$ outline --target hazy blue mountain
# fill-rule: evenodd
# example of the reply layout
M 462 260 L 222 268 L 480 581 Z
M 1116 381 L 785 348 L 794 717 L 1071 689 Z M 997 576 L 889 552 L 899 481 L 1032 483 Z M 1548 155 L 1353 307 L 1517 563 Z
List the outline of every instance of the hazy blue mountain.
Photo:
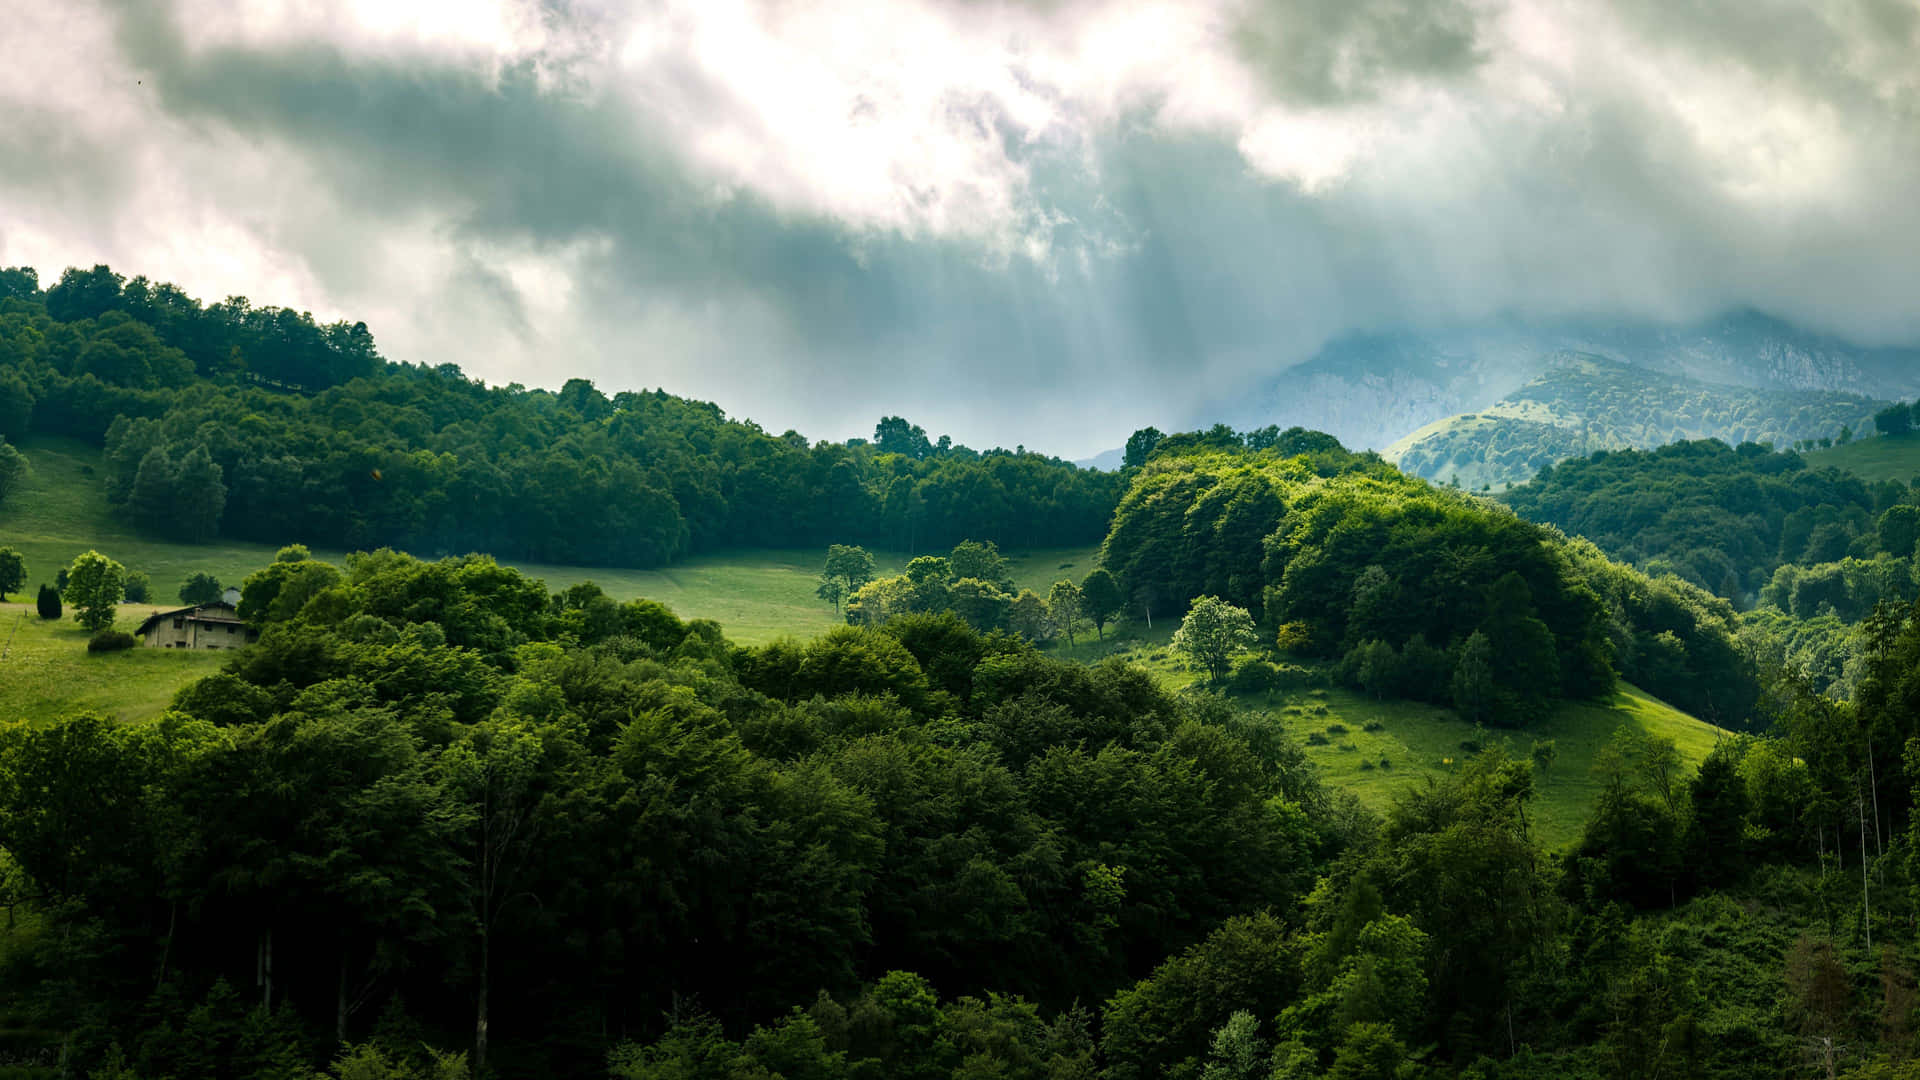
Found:
M 1197 426 L 1223 420 L 1238 428 L 1301 425 L 1330 432 L 1352 448 L 1385 448 L 1424 426 L 1457 414 L 1481 412 L 1549 370 L 1555 355 L 1576 352 L 1628 363 L 1656 372 L 1711 383 L 1762 390 L 1823 391 L 1879 399 L 1909 399 L 1920 394 L 1920 348 L 1868 348 L 1816 333 L 1754 311 L 1740 311 L 1696 324 L 1676 326 L 1605 320 L 1572 320 L 1548 324 L 1496 321 L 1445 331 L 1353 334 L 1334 340 L 1306 362 L 1273 374 L 1253 387 L 1237 387 L 1193 419 Z
M 1486 408 L 1449 417 L 1424 426 L 1388 447 L 1383 454 L 1408 473 L 1474 488 L 1489 485 L 1497 488 L 1531 479 L 1543 466 L 1602 450 L 1655 447 L 1683 440 L 1714 438 L 1730 443 L 1764 442 L 1782 446 L 1801 440 L 1871 432 L 1873 414 L 1886 403 L 1866 396 L 1818 389 L 1781 389 L 1719 383 L 1667 373 L 1593 354 L 1565 352 L 1547 358 L 1548 371 Z

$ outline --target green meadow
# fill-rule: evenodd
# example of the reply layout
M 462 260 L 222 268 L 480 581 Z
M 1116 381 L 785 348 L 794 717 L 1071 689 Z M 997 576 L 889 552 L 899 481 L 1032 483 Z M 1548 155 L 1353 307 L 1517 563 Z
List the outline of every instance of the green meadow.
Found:
M 1846 444 L 1813 451 L 1805 455 L 1809 464 L 1816 467 L 1831 466 L 1852 472 L 1869 481 L 1895 480 L 1905 484 L 1920 476 L 1920 434 L 1911 434 L 1893 438 L 1882 436 L 1857 439 Z
M 1384 812 L 1400 792 L 1442 776 L 1471 754 L 1475 745 L 1503 745 L 1514 757 L 1529 758 L 1536 742 L 1552 741 L 1556 750 L 1551 768 L 1536 767 L 1532 827 L 1543 845 L 1563 849 L 1577 840 L 1600 788 L 1592 767 L 1598 754 L 1623 726 L 1672 740 L 1688 770 L 1699 763 L 1728 732 L 1674 708 L 1624 682 L 1608 702 L 1563 702 L 1544 723 L 1522 730 L 1476 727 L 1449 709 L 1401 699 L 1376 700 L 1359 692 L 1337 687 L 1231 695 L 1237 704 L 1280 725 L 1303 749 L 1326 783 L 1355 792 L 1369 808 Z M 1204 679 L 1170 651 L 1173 623 L 1161 622 L 1150 633 L 1132 625 L 1110 633 L 1104 645 L 1082 641 L 1073 654 L 1089 661 L 1110 654 L 1148 668 L 1165 685 L 1201 692 Z
M 60 620 L 40 620 L 32 604 L 0 603 L 0 720 L 46 720 L 71 713 L 92 711 L 126 721 L 142 720 L 161 713 L 180 686 L 217 670 L 225 656 L 218 652 L 136 648 L 115 653 L 91 654 L 86 649 L 89 633 L 72 620 L 70 611 Z M 146 605 L 122 605 L 117 626 L 130 631 L 156 607 Z

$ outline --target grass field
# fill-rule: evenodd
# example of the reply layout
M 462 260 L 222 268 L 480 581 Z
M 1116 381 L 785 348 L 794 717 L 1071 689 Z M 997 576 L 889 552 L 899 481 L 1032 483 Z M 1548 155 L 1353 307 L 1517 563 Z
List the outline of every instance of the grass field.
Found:
M 219 652 L 136 648 L 116 653 L 90 654 L 85 650 L 89 634 L 68 616 L 56 621 L 40 620 L 31 604 L 9 603 L 0 606 L 0 721 L 53 719 L 74 712 L 93 711 L 127 721 L 145 719 L 163 711 L 176 690 L 192 680 L 217 671 L 225 655 Z M 156 608 L 145 605 L 123 605 L 117 627 L 130 631 Z
M 1816 467 L 1831 466 L 1852 472 L 1869 481 L 1894 480 L 1906 485 L 1920 476 L 1920 433 L 1897 438 L 1875 437 L 1858 439 L 1845 445 L 1811 452 L 1805 456 L 1809 464 Z
M 1477 728 L 1448 709 L 1406 700 L 1376 700 L 1342 687 L 1234 696 L 1240 706 L 1271 717 L 1299 742 L 1327 784 L 1355 791 L 1372 810 L 1385 811 L 1399 792 L 1442 775 L 1472 752 L 1466 745 L 1480 740 L 1505 746 L 1516 757 L 1527 759 L 1536 741 L 1553 740 L 1556 752 L 1552 768 L 1537 772 L 1532 824 L 1537 838 L 1549 848 L 1564 848 L 1576 841 L 1599 789 L 1592 769 L 1597 754 L 1623 725 L 1672 739 L 1689 771 L 1729 734 L 1624 683 L 1609 702 L 1565 702 L 1543 724 L 1521 731 Z M 1203 677 L 1168 652 L 1173 625 L 1162 622 L 1150 633 L 1130 625 L 1111 635 L 1105 647 L 1082 642 L 1074 654 L 1086 660 L 1114 654 L 1152 670 L 1164 686 L 1198 690 Z
M 0 511 L 0 545 L 20 548 L 29 566 L 28 597 L 77 555 L 91 547 L 152 578 L 155 601 L 172 603 L 182 582 L 194 572 L 209 572 L 224 583 L 235 584 L 273 558 L 273 546 L 222 541 L 207 545 L 180 544 L 146 538 L 122 523 L 107 504 L 99 475 L 100 451 L 74 439 L 31 438 L 22 445 L 34 473 Z M 761 644 L 784 635 L 811 637 L 843 621 L 833 608 L 814 595 L 824 549 L 742 550 L 695 557 L 666 568 L 651 570 L 550 565 L 504 560 L 557 590 L 591 579 L 618 600 L 646 597 L 665 604 L 683 617 L 720 621 L 730 638 L 745 644 Z M 1082 578 L 1094 565 L 1094 548 L 1009 550 L 1015 584 L 1041 593 L 1062 577 Z M 898 573 L 910 556 L 904 552 L 874 552 L 881 574 Z M 338 563 L 345 553 L 315 549 L 316 556 Z

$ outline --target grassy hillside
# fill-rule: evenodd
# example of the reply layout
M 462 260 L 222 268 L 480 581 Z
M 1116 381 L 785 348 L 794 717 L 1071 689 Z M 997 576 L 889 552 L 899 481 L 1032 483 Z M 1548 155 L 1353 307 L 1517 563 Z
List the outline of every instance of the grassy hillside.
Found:
M 1504 487 L 1530 479 L 1542 466 L 1601 450 L 1654 447 L 1684 439 L 1718 438 L 1732 445 L 1750 441 L 1785 446 L 1799 439 L 1837 436 L 1844 425 L 1857 433 L 1870 430 L 1877 402 L 1856 395 L 1819 391 L 1763 390 L 1705 382 L 1586 354 L 1570 353 L 1557 357 L 1549 371 L 1480 412 L 1451 417 L 1428 424 L 1395 443 L 1383 454 L 1410 474 L 1474 489 Z
M 1805 455 L 1810 466 L 1817 467 L 1831 466 L 1851 472 L 1869 481 L 1894 480 L 1904 484 L 1920 478 L 1920 433 L 1896 438 L 1880 436 L 1856 440 L 1845 445 L 1810 452 Z
M 151 539 L 124 525 L 107 505 L 98 474 L 100 451 L 73 439 L 35 438 L 22 446 L 34 471 L 21 492 L 0 508 L 0 543 L 23 551 L 29 567 L 28 595 L 80 552 L 92 547 L 152 577 L 157 601 L 172 602 L 181 583 L 194 572 L 205 571 L 230 584 L 273 559 L 273 547 L 225 541 L 193 546 Z M 770 549 L 697 556 L 665 568 L 651 570 L 511 563 L 557 590 L 584 580 L 593 580 L 618 600 L 645 597 L 665 604 L 684 617 L 719 620 L 736 642 L 759 644 L 784 635 L 813 636 L 842 622 L 834 609 L 814 596 L 824 552 L 808 549 Z M 1095 547 L 1009 551 L 1015 584 L 1044 594 L 1053 581 L 1069 576 L 1079 581 L 1094 565 Z M 880 573 L 899 573 L 910 556 L 903 552 L 875 552 Z M 318 557 L 338 562 L 345 553 L 316 550 Z
M 1354 791 L 1369 808 L 1384 812 L 1398 792 L 1442 774 L 1473 751 L 1468 746 L 1479 739 L 1505 746 L 1516 757 L 1527 758 L 1536 742 L 1553 740 L 1557 756 L 1550 769 L 1536 769 L 1535 830 L 1541 842 L 1551 848 L 1566 848 L 1577 840 L 1599 790 L 1592 770 L 1596 755 L 1623 725 L 1673 740 L 1689 773 L 1728 732 L 1685 713 L 1624 682 L 1609 702 L 1563 702 L 1545 723 L 1522 730 L 1480 729 L 1447 709 L 1408 700 L 1376 700 L 1342 687 L 1232 696 L 1240 706 L 1274 719 L 1299 743 L 1329 785 Z M 1150 669 L 1166 686 L 1198 689 L 1202 678 L 1168 650 L 1174 625 L 1165 622 L 1150 633 L 1131 626 L 1110 634 L 1105 646 L 1083 641 L 1073 654 L 1086 660 L 1115 655 Z
M 225 657 L 221 652 L 137 648 L 119 653 L 91 654 L 85 650 L 89 634 L 68 617 L 54 622 L 39 619 L 31 604 L 9 603 L 0 608 L 0 720 L 44 720 L 75 712 L 93 711 L 128 721 L 149 718 L 163 710 L 178 687 L 217 670 Z M 123 605 L 118 626 L 130 630 L 156 608 L 144 605 Z

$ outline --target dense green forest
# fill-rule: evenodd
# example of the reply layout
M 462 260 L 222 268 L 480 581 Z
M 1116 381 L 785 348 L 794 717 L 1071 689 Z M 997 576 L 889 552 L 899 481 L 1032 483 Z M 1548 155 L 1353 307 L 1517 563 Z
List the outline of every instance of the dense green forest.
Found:
M 1729 726 L 1749 724 L 1759 689 L 1755 668 L 1736 640 L 1735 612 L 1726 602 L 1669 575 L 1653 579 L 1610 561 L 1592 546 L 1530 522 L 1497 504 L 1404 475 L 1371 454 L 1350 454 L 1334 444 L 1290 455 L 1287 445 L 1254 450 L 1217 439 L 1163 442 L 1146 460 L 1117 509 L 1101 555 L 1141 617 L 1177 615 L 1201 594 L 1219 596 L 1284 629 L 1292 650 L 1313 658 L 1351 658 L 1354 678 L 1367 650 L 1377 679 L 1402 696 L 1452 702 L 1464 656 L 1487 666 L 1496 689 L 1483 711 L 1498 724 L 1524 723 L 1559 698 L 1599 696 L 1619 674 L 1698 716 Z
M 1555 462 L 1604 450 L 1657 447 L 1672 442 L 1701 439 L 1785 445 L 1847 439 L 1870 432 L 1880 404 L 1856 395 L 1807 391 L 1764 390 L 1704 382 L 1578 352 L 1557 357 L 1548 371 L 1479 413 L 1450 418 L 1406 437 L 1387 452 L 1406 472 L 1444 483 L 1459 483 L 1475 489 L 1521 483 Z
M 1833 468 L 1811 468 L 1798 452 L 1704 440 L 1674 444 L 1651 451 L 1604 451 L 1563 462 L 1501 496 L 1522 515 L 1589 538 L 1611 557 L 1633 563 L 1653 575 L 1673 574 L 1750 610 L 1744 617 L 1753 651 L 1790 665 L 1822 689 L 1851 686 L 1848 664 L 1855 653 L 1855 627 L 1882 602 L 1903 605 L 1916 596 L 1915 547 L 1920 540 L 1920 490 L 1892 480 L 1869 483 Z
M 276 544 L 292 541 L 346 549 L 391 545 L 429 553 L 477 550 L 536 561 L 623 566 L 657 566 L 684 554 L 747 545 L 808 545 L 851 540 L 907 550 L 940 549 L 971 537 L 1013 545 L 1049 546 L 1097 541 L 1121 490 L 1119 477 L 1020 450 L 975 452 L 893 416 L 880 422 L 872 441 L 818 442 L 727 418 L 718 407 L 656 391 L 604 394 L 582 379 L 558 390 L 484 386 L 452 365 L 410 366 L 383 361 L 363 324 L 317 325 L 310 316 L 235 299 L 203 306 L 174 287 L 96 269 L 68 271 L 44 293 L 30 270 L 10 270 L 0 288 L 0 440 L 47 432 L 75 436 L 106 447 L 105 490 L 133 524 L 164 537 L 196 542 L 216 535 Z M 12 456 L 0 449 L 0 496 L 4 498 Z
M 1565 858 L 1539 849 L 1527 828 L 1534 767 L 1493 744 L 1379 819 L 1322 787 L 1273 723 L 1208 696 L 1172 695 L 1124 664 L 1074 665 L 943 615 L 914 615 L 751 650 L 643 600 L 617 604 L 588 585 L 556 595 L 481 556 L 427 563 L 383 550 L 331 567 L 294 550 L 247 581 L 245 604 L 265 633 L 154 722 L 120 727 L 84 716 L 0 730 L 0 829 L 15 920 L 0 987 L 70 1076 L 161 1077 L 344 1077 L 569 1076 L 697 1080 L 743 1077 L 1362 1078 L 1738 1077 L 1787 1075 L 1821 1052 L 1862 1080 L 1911 1051 L 1915 1002 L 1907 834 L 1913 778 L 1899 748 L 1920 729 L 1920 621 L 1888 619 L 1854 705 L 1789 694 L 1774 737 L 1729 741 L 1689 778 L 1657 740 L 1623 738 L 1602 764 L 1606 787 L 1583 839 Z

